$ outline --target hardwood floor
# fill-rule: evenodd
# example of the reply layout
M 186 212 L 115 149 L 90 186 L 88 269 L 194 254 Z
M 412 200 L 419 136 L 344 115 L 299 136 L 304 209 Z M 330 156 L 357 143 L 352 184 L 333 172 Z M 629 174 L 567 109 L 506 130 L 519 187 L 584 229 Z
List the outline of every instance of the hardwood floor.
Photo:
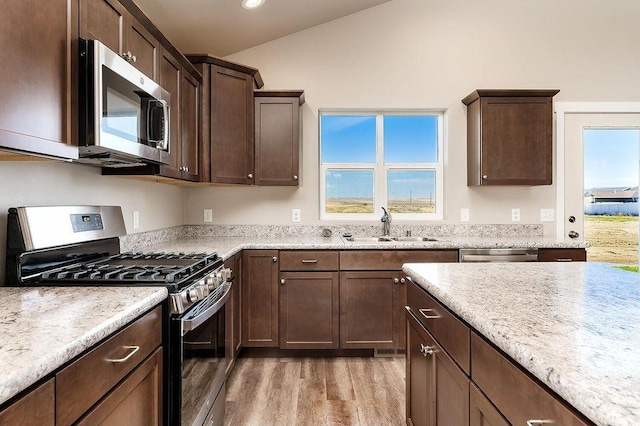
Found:
M 275 426 L 337 425 L 382 426 L 405 425 L 405 361 L 403 357 L 379 358 L 342 357 L 338 358 L 239 358 L 227 385 L 225 425 L 242 426 L 246 425 Z

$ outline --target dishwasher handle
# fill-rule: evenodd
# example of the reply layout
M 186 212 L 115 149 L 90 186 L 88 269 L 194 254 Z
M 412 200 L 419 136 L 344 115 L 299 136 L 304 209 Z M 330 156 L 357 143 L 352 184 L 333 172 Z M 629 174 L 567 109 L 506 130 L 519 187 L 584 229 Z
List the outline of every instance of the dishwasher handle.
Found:
M 525 249 L 461 249 L 459 253 L 459 260 L 461 263 L 474 262 L 538 262 L 538 250 L 535 248 L 531 249 L 527 248 Z

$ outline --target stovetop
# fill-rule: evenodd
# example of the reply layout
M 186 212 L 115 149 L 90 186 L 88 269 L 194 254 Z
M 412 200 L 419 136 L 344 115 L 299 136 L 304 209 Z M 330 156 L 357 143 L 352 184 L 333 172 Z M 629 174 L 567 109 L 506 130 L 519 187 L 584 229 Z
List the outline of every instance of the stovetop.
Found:
M 39 278 L 38 282 L 50 284 L 71 283 L 80 281 L 86 284 L 99 285 L 111 285 L 115 284 L 130 285 L 167 285 L 176 289 L 180 288 L 183 284 L 189 284 L 195 278 L 199 278 L 208 272 L 222 265 L 222 261 L 217 254 L 195 253 L 121 253 L 100 260 L 70 265 L 44 272 Z

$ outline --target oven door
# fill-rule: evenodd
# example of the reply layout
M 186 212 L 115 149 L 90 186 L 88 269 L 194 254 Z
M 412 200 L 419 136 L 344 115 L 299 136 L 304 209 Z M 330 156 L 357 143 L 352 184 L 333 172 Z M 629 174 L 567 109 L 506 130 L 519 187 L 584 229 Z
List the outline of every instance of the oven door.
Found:
M 211 294 L 180 317 L 172 318 L 172 333 L 174 361 L 179 358 L 179 363 L 172 362 L 176 373 L 171 381 L 173 395 L 171 399 L 173 424 L 188 425 L 223 425 L 224 416 L 225 382 L 226 361 L 225 356 L 225 306 L 232 283 L 228 282 L 219 287 L 216 292 Z

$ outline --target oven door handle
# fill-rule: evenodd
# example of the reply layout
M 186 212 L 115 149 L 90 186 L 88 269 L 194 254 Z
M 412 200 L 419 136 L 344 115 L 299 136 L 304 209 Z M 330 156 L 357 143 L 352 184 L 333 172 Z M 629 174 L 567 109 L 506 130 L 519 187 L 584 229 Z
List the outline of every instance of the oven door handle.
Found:
M 223 295 L 212 305 L 195 317 L 188 319 L 181 319 L 181 335 L 183 336 L 190 331 L 195 329 L 218 312 L 226 302 L 229 297 L 232 283 L 231 282 L 227 282 L 221 285 L 225 286 Z

